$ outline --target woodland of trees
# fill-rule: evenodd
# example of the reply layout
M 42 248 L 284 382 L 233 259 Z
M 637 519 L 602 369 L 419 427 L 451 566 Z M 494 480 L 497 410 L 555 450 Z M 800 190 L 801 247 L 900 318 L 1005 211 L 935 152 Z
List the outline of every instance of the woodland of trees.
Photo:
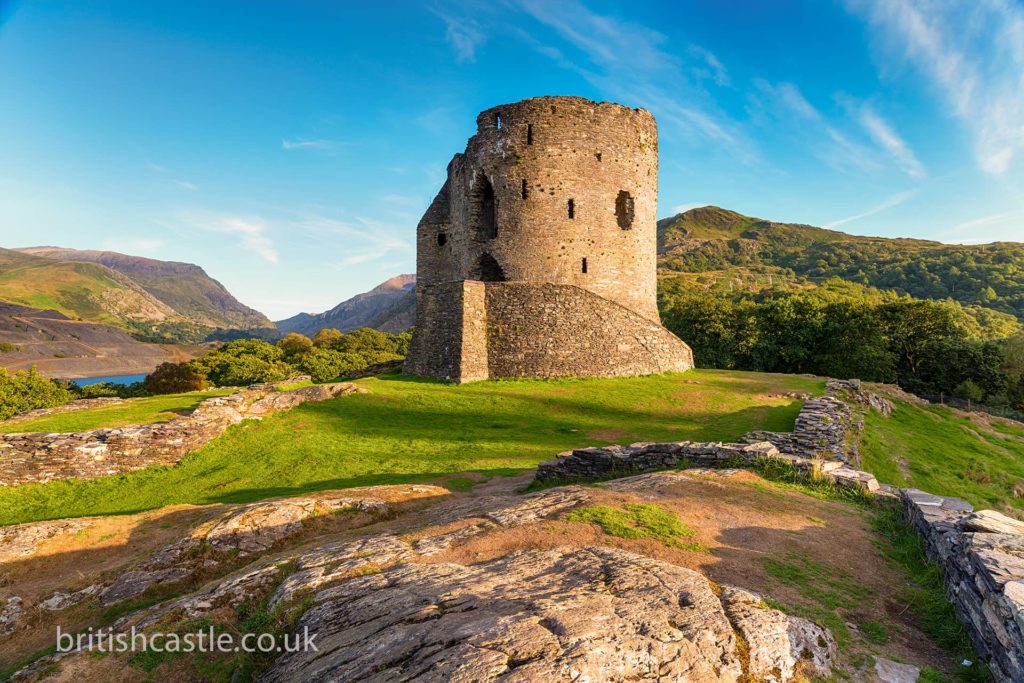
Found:
M 664 324 L 692 346 L 698 367 L 811 374 L 900 384 L 906 390 L 920 394 L 953 396 L 995 406 L 1024 410 L 1024 334 L 1016 318 L 982 308 L 966 307 L 953 300 L 922 300 L 834 279 L 815 288 L 786 285 L 757 292 L 741 291 L 734 293 L 706 290 L 667 277 L 661 283 L 659 303 Z

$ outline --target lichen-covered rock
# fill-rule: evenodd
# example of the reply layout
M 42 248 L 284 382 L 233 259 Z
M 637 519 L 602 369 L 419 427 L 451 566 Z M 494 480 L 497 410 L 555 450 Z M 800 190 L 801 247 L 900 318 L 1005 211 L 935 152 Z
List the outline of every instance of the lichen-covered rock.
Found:
M 961 520 L 961 526 L 965 529 L 971 531 L 1005 534 L 1024 534 L 1024 522 L 1009 517 L 993 510 L 980 510 L 969 515 Z
M 88 598 L 101 592 L 103 588 L 103 584 L 94 584 L 74 592 L 70 592 L 59 591 L 47 598 L 41 601 L 37 606 L 42 609 L 53 611 L 63 610 L 80 603 Z
M 130 571 L 120 575 L 113 583 L 102 591 L 100 595 L 100 602 L 104 607 L 139 596 L 153 586 L 160 584 L 173 583 L 184 579 L 191 575 L 191 571 L 185 567 L 172 567 L 168 568 L 148 571 Z
M 373 681 L 415 680 L 540 682 L 569 680 L 594 681 L 646 679 L 737 682 L 745 666 L 734 628 L 710 582 L 697 572 L 616 549 L 587 548 L 522 552 L 475 566 L 404 564 L 377 574 L 352 579 L 321 595 L 299 621 L 296 630 L 318 633 L 317 652 L 286 653 L 263 677 L 263 681 L 348 680 Z M 792 646 L 786 635 L 789 617 L 768 609 L 771 632 L 784 634 L 773 645 L 779 659 L 789 658 Z M 749 621 L 750 636 L 761 643 L 760 630 L 761 622 Z
M 762 597 L 749 591 L 729 586 L 723 586 L 721 598 L 729 619 L 746 642 L 749 655 L 747 672 L 753 679 L 777 683 L 790 680 L 795 675 L 797 664 L 802 661 L 809 661 L 814 670 L 823 674 L 829 673 L 838 653 L 836 643 L 828 631 L 805 619 L 789 616 L 766 605 Z

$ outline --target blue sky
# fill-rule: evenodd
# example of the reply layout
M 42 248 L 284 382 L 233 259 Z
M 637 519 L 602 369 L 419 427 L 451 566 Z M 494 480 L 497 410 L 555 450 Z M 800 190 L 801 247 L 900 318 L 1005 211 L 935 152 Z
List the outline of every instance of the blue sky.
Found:
M 414 225 L 442 183 L 445 166 L 472 133 L 478 110 L 535 95 L 570 94 L 646 107 L 658 117 L 661 140 L 659 217 L 708 203 L 771 219 L 830 226 L 852 233 L 929 238 L 951 242 L 1024 241 L 1024 6 L 1018 0 L 839 0 L 683 0 L 663 3 L 556 0 L 382 2 L 81 0 L 0 2 L 0 246 L 47 244 L 104 249 L 200 264 L 243 301 L 278 319 L 303 310 L 320 311 L 399 272 L 414 272 Z

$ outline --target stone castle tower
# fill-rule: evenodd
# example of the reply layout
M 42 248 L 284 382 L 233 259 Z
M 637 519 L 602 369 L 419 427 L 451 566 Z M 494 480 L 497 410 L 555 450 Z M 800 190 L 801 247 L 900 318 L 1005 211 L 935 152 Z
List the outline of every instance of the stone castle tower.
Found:
M 656 303 L 656 219 L 658 148 L 656 121 L 649 111 L 574 97 L 540 97 L 489 109 L 477 116 L 477 132 L 449 164 L 447 180 L 417 226 L 417 323 L 404 372 L 463 382 L 502 377 L 621 376 L 687 370 L 693 366 L 691 348 L 661 326 Z

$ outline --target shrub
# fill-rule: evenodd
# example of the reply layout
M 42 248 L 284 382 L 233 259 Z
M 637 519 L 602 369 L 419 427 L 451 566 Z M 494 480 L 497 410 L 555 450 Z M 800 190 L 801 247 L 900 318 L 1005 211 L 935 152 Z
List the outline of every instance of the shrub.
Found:
M 75 394 L 64 383 L 55 381 L 41 375 L 33 368 L 12 373 L 4 368 L 0 368 L 0 419 L 5 419 L 19 413 L 39 408 L 59 406 L 75 398 Z
M 261 339 L 242 339 L 226 343 L 219 348 L 198 359 L 192 361 L 191 365 L 217 386 L 242 386 L 254 383 L 284 380 L 293 374 L 293 367 L 283 361 L 284 354 L 283 350 Z
M 368 363 L 358 354 L 341 352 L 331 349 L 315 348 L 303 356 L 298 365 L 299 369 L 303 372 L 310 375 L 314 382 L 324 382 L 345 375 L 361 371 L 367 367 Z
M 253 356 L 243 356 L 235 357 L 228 356 L 218 358 L 211 368 L 208 374 L 209 379 L 218 386 L 244 386 L 255 383 L 280 381 L 289 378 L 293 373 L 293 367 L 282 361 L 270 361 Z
M 163 394 L 178 393 L 201 390 L 210 386 L 207 378 L 201 371 L 190 363 L 177 363 L 165 362 L 160 365 L 144 379 L 143 386 L 146 391 L 155 394 Z

